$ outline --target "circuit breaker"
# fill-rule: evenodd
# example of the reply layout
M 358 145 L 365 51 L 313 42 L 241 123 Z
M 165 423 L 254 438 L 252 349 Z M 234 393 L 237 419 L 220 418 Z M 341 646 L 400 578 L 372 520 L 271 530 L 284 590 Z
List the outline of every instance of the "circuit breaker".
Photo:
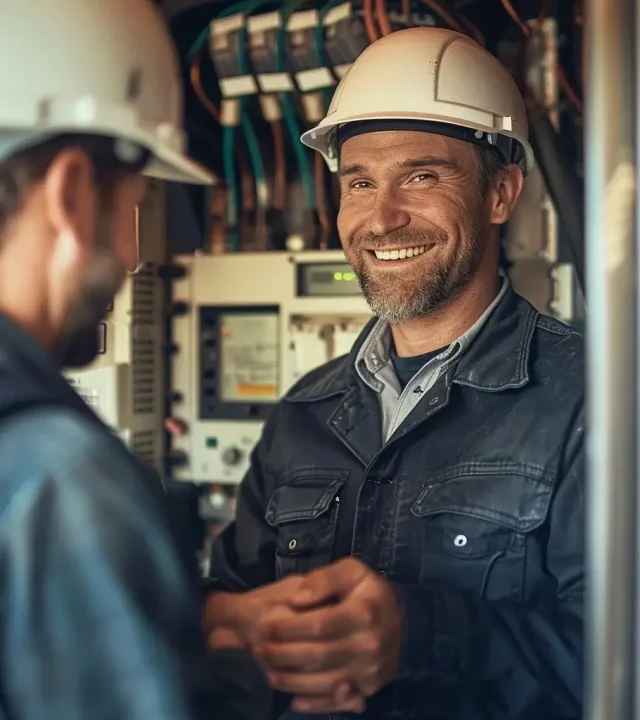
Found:
M 185 268 L 185 276 L 174 283 L 174 301 L 189 309 L 186 313 L 173 319 L 173 341 L 178 348 L 172 359 L 172 378 L 173 414 L 185 431 L 173 439 L 174 479 L 200 483 L 235 484 L 240 482 L 248 467 L 249 456 L 276 401 L 302 376 L 331 359 L 347 353 L 371 315 L 354 274 L 340 250 L 291 254 L 283 252 L 176 258 L 176 262 Z
M 165 322 L 163 281 L 159 278 L 159 268 L 165 259 L 165 187 L 163 182 L 150 182 L 146 199 L 138 211 L 139 266 L 134 274 L 128 276 L 114 300 L 110 311 L 100 327 L 101 339 L 100 353 L 92 364 L 80 370 L 67 371 L 66 377 L 77 392 L 138 457 L 162 472 L 164 457 L 164 362 Z

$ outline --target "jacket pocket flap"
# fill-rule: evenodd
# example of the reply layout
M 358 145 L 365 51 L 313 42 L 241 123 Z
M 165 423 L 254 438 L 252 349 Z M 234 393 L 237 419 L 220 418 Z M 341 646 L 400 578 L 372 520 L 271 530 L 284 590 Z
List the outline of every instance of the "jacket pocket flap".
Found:
M 321 485 L 322 479 L 313 477 L 313 485 L 307 485 L 302 483 L 279 486 L 273 493 L 268 504 L 265 516 L 266 522 L 273 527 L 302 520 L 312 520 L 317 518 L 327 511 L 341 488 L 347 480 L 345 476 L 326 479 Z
M 412 507 L 412 513 L 418 517 L 427 517 L 447 513 L 462 515 L 496 523 L 521 533 L 531 532 L 544 523 L 549 509 L 554 483 L 538 468 L 529 468 L 517 463 L 470 463 L 452 468 L 432 476 L 423 486 L 422 492 Z

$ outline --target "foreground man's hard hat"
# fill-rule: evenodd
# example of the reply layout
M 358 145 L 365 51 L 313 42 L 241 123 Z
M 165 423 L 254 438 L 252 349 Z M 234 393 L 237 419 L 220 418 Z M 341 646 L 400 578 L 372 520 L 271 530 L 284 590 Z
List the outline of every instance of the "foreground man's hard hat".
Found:
M 214 181 L 210 174 L 186 156 L 187 139 L 183 129 L 182 86 L 178 60 L 170 35 L 158 11 L 150 0 L 0 0 L 0 161 L 11 154 L 63 133 L 81 133 L 116 138 L 115 148 L 125 161 L 141 146 L 151 153 L 151 160 L 143 172 L 151 176 L 175 181 L 205 184 Z
M 337 88 L 325 119 L 301 137 L 303 143 L 321 153 L 333 171 L 337 170 L 336 134 L 338 127 L 348 123 L 372 120 L 405 120 L 438 122 L 470 129 L 493 136 L 500 135 L 513 139 L 521 146 L 521 166 L 526 175 L 533 167 L 533 153 L 528 141 L 528 125 L 526 107 L 515 82 L 505 67 L 491 54 L 467 36 L 446 29 L 421 27 L 395 32 L 376 41 L 362 53 L 343 78 Z

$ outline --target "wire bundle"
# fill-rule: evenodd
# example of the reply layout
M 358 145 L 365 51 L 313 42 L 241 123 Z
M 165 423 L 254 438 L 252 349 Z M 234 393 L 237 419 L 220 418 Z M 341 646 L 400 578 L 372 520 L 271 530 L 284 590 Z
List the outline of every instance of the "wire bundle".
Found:
M 241 196 L 245 214 L 256 209 L 255 221 L 257 226 L 266 226 L 270 206 L 282 216 L 287 206 L 287 135 L 293 152 L 296 170 L 304 191 L 303 200 L 305 207 L 317 220 L 320 230 L 320 247 L 327 247 L 332 230 L 331 204 L 326 191 L 326 169 L 320 156 L 316 156 L 312 165 L 307 151 L 298 140 L 303 130 L 297 111 L 294 92 L 282 92 L 277 95 L 282 117 L 269 118 L 274 160 L 272 177 L 268 180 L 258 137 L 249 112 L 250 98 L 237 98 L 239 121 L 244 143 L 238 147 L 235 124 L 225 124 L 223 130 L 223 172 L 228 196 L 227 221 L 229 232 L 229 243 L 233 250 L 240 250 L 239 226 L 241 214 L 238 200 Z M 388 0 L 362 0 L 361 20 L 369 44 L 399 28 L 411 26 L 422 19 L 421 6 L 439 23 L 471 37 L 482 45 L 486 45 L 485 37 L 478 27 L 451 4 L 442 0 L 399 0 L 394 7 L 402 12 L 389 13 Z M 221 110 L 203 88 L 201 74 L 203 51 L 210 29 L 209 25 L 200 32 L 189 52 L 191 82 L 198 99 L 216 122 L 220 122 Z M 304 6 L 305 0 L 289 0 L 280 11 L 282 21 L 277 31 L 275 59 L 276 72 L 293 74 L 287 58 L 287 23 L 292 14 Z M 510 0 L 500 0 L 502 7 L 520 31 L 524 40 L 523 57 L 530 42 L 537 36 L 549 11 L 549 0 L 542 0 L 537 19 L 529 24 L 523 21 Z M 325 29 L 322 21 L 341 0 L 328 0 L 319 10 L 320 21 L 313 33 L 312 48 L 318 67 L 325 67 Z M 582 111 L 581 98 L 569 81 L 565 70 L 559 64 L 557 74 L 558 86 L 580 118 Z M 265 0 L 245 0 L 231 6 L 217 16 L 223 18 L 239 13 L 249 16 L 265 4 Z M 247 33 L 246 29 L 238 33 L 239 74 L 250 74 Z M 332 89 L 324 89 L 320 94 L 325 110 L 330 101 Z M 576 25 L 582 17 L 576 0 L 577 14 Z

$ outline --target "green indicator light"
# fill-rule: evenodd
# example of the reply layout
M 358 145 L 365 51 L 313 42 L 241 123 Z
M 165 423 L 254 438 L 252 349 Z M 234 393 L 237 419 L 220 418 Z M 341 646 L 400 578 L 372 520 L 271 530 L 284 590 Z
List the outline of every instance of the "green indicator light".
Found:
M 337 273 L 334 273 L 334 280 L 339 282 L 343 280 L 343 274 L 339 272 L 335 272 Z

